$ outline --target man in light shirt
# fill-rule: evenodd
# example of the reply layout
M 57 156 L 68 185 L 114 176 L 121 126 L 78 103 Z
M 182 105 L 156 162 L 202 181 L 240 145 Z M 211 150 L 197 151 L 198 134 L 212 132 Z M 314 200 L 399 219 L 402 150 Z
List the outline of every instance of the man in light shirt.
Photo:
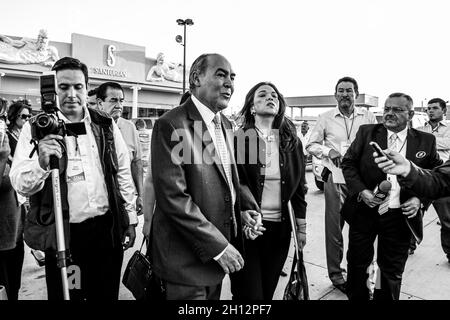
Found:
M 325 235 L 328 275 L 333 285 L 345 293 L 346 288 L 346 281 L 341 264 L 343 257 L 343 242 L 342 229 L 345 223 L 340 214 L 341 208 L 347 195 L 347 187 L 340 168 L 341 161 L 347 150 L 354 139 L 360 126 L 364 124 L 373 124 L 377 123 L 375 116 L 369 110 L 355 107 L 355 101 L 359 94 L 357 81 L 350 77 L 345 77 L 338 80 L 335 89 L 335 96 L 338 105 L 333 109 L 319 115 L 318 120 L 311 134 L 306 148 L 309 153 L 322 160 L 325 172 L 331 172 L 327 180 L 324 174 L 325 212 Z
M 133 181 L 137 191 L 136 208 L 138 215 L 141 213 L 142 207 L 143 174 L 141 146 L 140 146 L 138 135 L 135 125 L 130 121 L 121 117 L 123 111 L 124 93 L 122 86 L 118 83 L 114 82 L 107 82 L 100 85 L 97 89 L 97 103 L 99 109 L 109 114 L 115 121 L 129 150 L 131 165 L 131 170 Z
M 30 196 L 31 210 L 27 218 L 29 227 L 35 225 L 38 221 L 53 214 L 53 201 L 49 162 L 51 155 L 60 158 L 60 179 L 63 216 L 68 217 L 70 224 L 65 230 L 66 242 L 72 258 L 67 264 L 78 266 L 80 270 L 81 281 L 70 290 L 71 300 L 118 300 L 123 251 L 133 246 L 135 238 L 135 227 L 138 222 L 133 201 L 135 190 L 132 184 L 128 150 L 117 126 L 107 114 L 86 107 L 88 76 L 87 66 L 75 58 L 66 57 L 57 61 L 51 70 L 56 71 L 57 91 L 60 110 L 57 115 L 65 122 L 82 122 L 86 130 L 85 135 L 63 137 L 55 134 L 49 134 L 39 140 L 37 153 L 28 158 L 33 147 L 30 143 L 32 137 L 30 123 L 25 123 L 18 142 L 10 175 L 13 186 L 17 192 L 25 196 Z M 54 235 L 54 225 L 49 225 L 53 233 L 45 234 L 43 239 L 30 239 L 45 251 L 47 292 L 49 300 L 62 299 L 61 275 L 55 258 L 56 242 Z
M 300 133 L 298 135 L 302 143 L 303 148 L 303 152 L 306 160 L 307 155 L 308 157 L 308 153 L 306 150 L 306 146 L 309 140 L 309 138 L 311 134 L 311 131 L 308 122 L 305 120 L 301 125 Z
M 450 123 L 449 123 L 443 119 L 447 111 L 446 103 L 443 99 L 435 98 L 428 101 L 427 110 L 429 120 L 423 127 L 417 128 L 419 130 L 433 134 L 436 138 L 436 146 L 441 159 L 445 162 L 450 158 Z M 448 261 L 450 262 L 450 197 L 446 197 L 437 200 L 432 203 L 438 215 L 441 226 L 441 244 Z

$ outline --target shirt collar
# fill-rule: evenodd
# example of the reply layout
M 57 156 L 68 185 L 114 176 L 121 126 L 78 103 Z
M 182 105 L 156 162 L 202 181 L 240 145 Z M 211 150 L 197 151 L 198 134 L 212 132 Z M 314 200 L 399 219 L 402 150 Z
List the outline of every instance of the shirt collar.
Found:
M 343 117 L 345 116 L 341 113 L 341 112 L 338 106 L 336 105 L 335 109 L 334 110 L 334 117 L 338 116 L 339 115 Z M 359 114 L 357 115 L 364 114 L 362 110 L 361 109 L 361 108 L 354 106 L 354 113 L 352 114 Z
M 448 124 L 445 120 L 441 120 L 438 125 L 439 126 L 443 126 L 447 127 L 448 125 Z M 425 123 L 425 126 L 431 126 L 428 121 Z
M 86 120 L 90 125 L 91 121 L 91 118 L 87 107 L 85 106 L 83 106 L 84 117 L 82 118 L 81 122 L 85 122 Z M 71 121 L 60 111 L 58 111 L 58 114 L 59 118 L 65 122 L 71 123 Z
M 405 141 L 407 137 L 408 129 L 408 127 L 407 127 L 401 131 L 397 133 L 396 133 L 398 138 L 399 138 L 401 142 Z M 388 136 L 387 134 L 388 142 L 390 138 L 395 132 L 388 130 L 387 129 Z
M 204 122 L 209 126 L 212 122 L 215 116 L 214 112 L 213 112 L 205 105 L 201 102 L 193 95 L 192 94 L 191 98 L 194 104 L 198 110 Z

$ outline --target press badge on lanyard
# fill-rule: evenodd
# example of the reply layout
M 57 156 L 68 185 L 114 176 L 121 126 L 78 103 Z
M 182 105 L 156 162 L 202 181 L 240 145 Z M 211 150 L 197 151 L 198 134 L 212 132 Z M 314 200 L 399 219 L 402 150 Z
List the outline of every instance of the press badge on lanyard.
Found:
M 346 131 L 346 135 L 347 139 L 345 142 L 341 142 L 340 148 L 340 152 L 342 156 L 344 156 L 350 146 L 351 142 L 350 141 L 351 134 L 355 118 L 355 111 L 353 111 L 352 116 L 353 114 L 350 130 L 347 125 L 346 117 L 343 117 L 344 122 Z
M 82 163 L 81 156 L 76 139 L 75 137 L 75 154 L 69 154 L 68 158 L 67 171 L 67 183 L 76 183 L 81 181 L 85 181 L 85 176 Z

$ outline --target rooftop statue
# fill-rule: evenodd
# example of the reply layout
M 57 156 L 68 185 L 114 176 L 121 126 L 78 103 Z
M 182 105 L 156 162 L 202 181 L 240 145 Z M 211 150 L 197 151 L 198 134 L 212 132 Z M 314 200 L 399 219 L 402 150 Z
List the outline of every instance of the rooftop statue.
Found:
M 37 39 L 33 39 L 23 38 L 19 40 L 14 40 L 4 35 L 0 35 L 0 63 L 13 64 L 40 64 L 51 67 L 59 58 L 57 49 L 53 46 L 48 45 L 49 41 L 47 31 L 42 29 L 39 32 Z
M 146 80 L 154 82 L 159 82 L 167 80 L 175 82 L 182 82 L 183 76 L 183 68 L 182 64 L 175 65 L 174 63 L 166 63 L 164 60 L 164 54 L 160 52 L 157 56 L 157 61 L 155 65 L 151 68 L 147 75 Z

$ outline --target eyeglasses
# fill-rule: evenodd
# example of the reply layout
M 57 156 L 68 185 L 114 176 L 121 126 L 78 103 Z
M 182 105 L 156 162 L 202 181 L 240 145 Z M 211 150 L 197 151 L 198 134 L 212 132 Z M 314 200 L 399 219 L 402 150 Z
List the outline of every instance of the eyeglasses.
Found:
M 20 118 L 23 120 L 26 120 L 32 117 L 31 116 L 30 114 L 22 114 L 21 116 L 20 114 Z
M 398 113 L 407 112 L 410 110 L 405 110 L 400 107 L 384 107 L 384 113 L 387 113 L 391 111 L 391 109 L 393 113 Z

